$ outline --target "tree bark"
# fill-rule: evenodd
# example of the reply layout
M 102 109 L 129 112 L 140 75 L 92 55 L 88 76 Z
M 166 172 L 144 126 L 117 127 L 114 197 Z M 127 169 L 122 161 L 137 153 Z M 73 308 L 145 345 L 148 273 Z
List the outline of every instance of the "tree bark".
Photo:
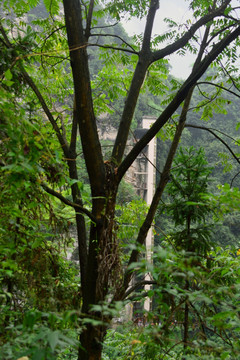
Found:
M 80 341 L 82 345 L 82 346 L 79 347 L 78 356 L 78 360 L 101 360 L 102 350 L 102 346 L 103 342 L 106 332 L 106 328 L 98 327 L 90 325 L 87 325 L 86 329 L 84 330 L 80 336 Z

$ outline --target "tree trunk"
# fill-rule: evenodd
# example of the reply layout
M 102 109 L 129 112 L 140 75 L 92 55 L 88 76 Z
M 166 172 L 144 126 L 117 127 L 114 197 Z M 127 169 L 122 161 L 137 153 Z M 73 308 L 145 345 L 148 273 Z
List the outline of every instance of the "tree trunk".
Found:
M 184 352 L 186 352 L 188 344 L 189 332 L 189 309 L 188 298 L 186 298 L 184 313 L 184 329 L 183 342 Z M 185 286 L 185 290 L 189 290 L 189 282 L 187 279 Z
M 105 164 L 106 170 L 107 183 L 108 189 L 106 196 L 107 201 L 104 211 L 101 211 L 101 221 L 97 224 L 93 224 L 90 233 L 87 273 L 86 274 L 86 290 L 83 295 L 83 301 L 82 312 L 86 318 L 96 320 L 103 323 L 98 325 L 87 324 L 80 336 L 80 345 L 78 357 L 79 360 L 96 360 L 101 359 L 102 347 L 107 328 L 112 318 L 110 314 L 106 316 L 97 311 L 91 310 L 91 305 L 99 305 L 106 301 L 106 296 L 108 293 L 110 283 L 116 288 L 120 282 L 120 278 L 117 274 L 121 275 L 118 271 L 120 262 L 118 254 L 118 248 L 115 233 L 115 208 L 117 188 L 117 184 L 110 163 Z
M 102 346 L 103 342 L 106 332 L 106 328 L 102 326 L 98 327 L 90 325 L 87 325 L 86 329 L 84 329 L 84 330 L 80 336 L 80 340 L 81 346 L 79 349 L 78 356 L 78 360 L 99 360 L 101 359 L 102 351 Z

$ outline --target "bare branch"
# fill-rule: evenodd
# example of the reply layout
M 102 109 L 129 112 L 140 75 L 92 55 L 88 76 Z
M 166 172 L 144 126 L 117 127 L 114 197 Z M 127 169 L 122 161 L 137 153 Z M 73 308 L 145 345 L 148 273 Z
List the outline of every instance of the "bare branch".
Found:
M 55 120 L 42 95 L 37 86 L 32 79 L 25 70 L 21 64 L 20 67 L 24 79 L 27 84 L 31 87 L 38 99 L 44 111 L 54 130 L 56 134 L 61 146 L 64 153 L 65 157 L 69 157 L 69 149 L 68 144 L 66 140 L 62 134 L 60 129 L 57 124 L 56 120 Z
M 225 31 L 230 29 L 235 26 L 236 26 L 237 22 L 238 24 L 239 22 L 237 19 L 234 24 L 231 24 L 222 28 L 218 31 L 212 35 L 207 44 L 208 45 L 219 35 L 223 33 Z
M 227 73 L 227 75 L 232 82 L 233 86 L 239 91 L 240 91 L 240 89 L 236 83 L 236 82 L 229 72 L 220 60 L 218 60 L 219 63 L 225 73 L 226 75 Z
M 110 28 L 115 26 L 119 24 L 119 22 L 115 22 L 114 24 L 100 26 L 96 26 L 92 27 L 92 30 L 97 29 L 101 29 Z
M 138 54 L 139 53 L 134 50 L 126 49 L 119 47 L 108 45 L 104 45 L 95 43 L 95 44 L 88 43 L 87 45 L 93 47 L 98 47 L 108 49 L 116 50 L 129 53 L 133 54 L 138 55 Z
M 97 219 L 93 216 L 91 212 L 82 206 L 76 203 L 74 203 L 66 198 L 60 193 L 48 187 L 46 184 L 42 183 L 41 186 L 46 192 L 52 195 L 57 198 L 66 205 L 67 205 L 73 208 L 77 211 L 86 215 L 95 223 L 97 223 Z
M 206 127 L 194 125 L 192 124 L 187 124 L 184 126 L 188 127 L 197 128 L 203 130 L 205 130 L 209 132 L 216 138 L 221 142 L 223 143 L 223 144 L 229 151 L 236 161 L 240 164 L 240 160 L 233 151 L 228 144 L 211 129 Z
M 55 33 L 64 28 L 65 28 L 65 25 L 63 25 L 57 28 L 52 31 L 51 32 L 48 36 L 46 36 L 43 42 L 43 46 L 41 47 L 43 47 L 48 39 Z
M 234 180 L 239 176 L 240 172 L 240 171 L 238 171 L 231 180 L 230 187 L 232 187 Z
M 91 36 L 104 37 L 112 37 L 116 38 L 120 40 L 126 45 L 132 49 L 132 51 L 136 53 L 137 54 L 138 54 L 132 46 L 121 37 L 119 35 L 109 34 L 91 34 Z M 126 49 L 121 49 L 124 50 Z
M 204 104 L 204 106 L 208 103 L 210 103 L 214 100 L 216 99 L 220 92 L 220 89 L 218 89 L 217 93 L 212 97 L 209 98 L 209 97 L 205 95 L 198 85 L 197 83 L 196 86 L 197 86 L 200 93 L 207 101 L 208 99 L 208 102 Z M 200 107 L 196 107 L 196 108 L 200 108 L 201 106 Z
M 199 81 L 201 82 L 197 82 L 197 85 L 205 84 L 214 86 L 226 91 L 239 98 L 240 98 L 240 95 L 233 91 L 228 88 L 225 87 L 221 85 L 206 81 Z M 240 93 L 240 89 L 237 88 L 237 89 Z

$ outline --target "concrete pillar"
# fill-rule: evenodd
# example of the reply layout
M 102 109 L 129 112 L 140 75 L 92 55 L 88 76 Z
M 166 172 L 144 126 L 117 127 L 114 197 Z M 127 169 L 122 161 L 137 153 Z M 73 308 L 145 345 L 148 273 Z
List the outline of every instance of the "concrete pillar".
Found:
M 156 138 L 153 138 L 149 143 L 146 155 L 147 159 L 146 174 L 147 172 L 146 181 L 146 190 L 145 199 L 148 205 L 150 205 L 154 194 L 155 189 L 156 167 Z M 146 239 L 146 257 L 147 261 L 152 262 L 152 251 L 154 244 L 154 237 L 152 227 L 151 227 L 148 232 Z M 149 129 L 156 119 L 151 117 L 144 117 L 142 121 L 142 125 L 143 129 Z M 144 309 L 148 312 L 151 308 L 151 298 L 146 298 L 144 305 Z M 149 274 L 145 274 L 145 280 L 152 280 Z M 145 291 L 149 291 L 152 285 L 145 285 Z

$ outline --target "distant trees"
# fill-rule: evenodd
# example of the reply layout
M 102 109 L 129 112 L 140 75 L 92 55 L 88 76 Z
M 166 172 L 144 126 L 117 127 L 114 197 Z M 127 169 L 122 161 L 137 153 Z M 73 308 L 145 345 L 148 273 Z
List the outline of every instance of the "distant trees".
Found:
M 54 251 L 43 234 L 54 230 L 54 220 L 61 217 L 66 228 L 71 221 L 76 224 L 79 253 L 80 289 L 75 294 L 76 308 L 81 308 L 81 313 L 92 320 L 86 323 L 80 335 L 79 359 L 100 359 L 107 324 L 111 319 L 111 314 L 103 315 L 98 308 L 106 298 L 110 304 L 125 297 L 133 272 L 122 267 L 118 251 L 117 225 L 115 215 L 116 198 L 119 186 L 126 172 L 138 155 L 148 143 L 170 120 L 180 106 L 180 114 L 175 119 L 174 136 L 152 203 L 135 239 L 128 261 L 129 267 L 137 261 L 141 246 L 151 225 L 165 187 L 169 180 L 172 163 L 185 125 L 191 99 L 196 84 L 211 64 L 216 67 L 220 77 L 214 80 L 220 83 L 225 76 L 231 85 L 239 84 L 235 64 L 239 42 L 240 28 L 238 18 L 238 9 L 231 0 L 195 1 L 188 2 L 194 17 L 185 24 L 178 24 L 168 19 L 169 32 L 155 37 L 152 33 L 155 16 L 159 8 L 159 1 L 101 1 L 101 7 L 96 7 L 96 1 L 63 0 L 64 19 L 61 15 L 61 1 L 43 1 L 49 16 L 44 18 L 33 18 L 31 25 L 25 22 L 24 15 L 38 5 L 38 0 L 1 1 L 1 8 L 4 15 L 1 19 L 0 29 L 1 113 L 2 121 L 1 130 L 3 155 L 1 159 L 4 215 L 2 242 L 7 257 L 9 231 L 11 231 L 11 263 L 15 264 L 16 256 L 25 248 L 29 251 L 47 249 L 48 261 L 52 261 Z M 146 85 L 158 97 L 162 107 L 154 124 L 128 153 L 126 145 L 140 94 Z M 110 158 L 104 158 L 97 130 L 97 122 L 105 111 L 110 111 L 112 117 L 116 116 L 108 102 L 120 96 L 124 98 L 117 135 Z M 112 20 L 111 27 L 125 13 L 130 17 L 146 17 L 146 24 L 142 35 L 130 41 L 111 33 L 106 37 L 107 26 L 102 34 L 97 20 L 109 13 Z M 161 82 L 169 75 L 168 56 L 179 51 L 184 56 L 187 48 L 197 56 L 189 77 L 181 83 L 173 79 L 167 89 Z M 101 48 L 102 69 L 91 78 L 88 49 Z M 78 167 L 79 150 L 85 162 L 91 195 L 87 195 Z M 59 273 L 51 274 L 57 286 Z M 12 19 L 13 12 L 20 18 L 16 24 Z M 102 37 L 108 40 L 102 44 L 97 41 Z M 4 269 L 3 283 L 9 275 Z M 8 297 L 4 297 L 5 304 L 10 304 Z M 38 261 L 33 257 L 32 266 Z M 41 267 L 43 274 L 47 267 Z M 13 291 L 10 285 L 8 293 Z

